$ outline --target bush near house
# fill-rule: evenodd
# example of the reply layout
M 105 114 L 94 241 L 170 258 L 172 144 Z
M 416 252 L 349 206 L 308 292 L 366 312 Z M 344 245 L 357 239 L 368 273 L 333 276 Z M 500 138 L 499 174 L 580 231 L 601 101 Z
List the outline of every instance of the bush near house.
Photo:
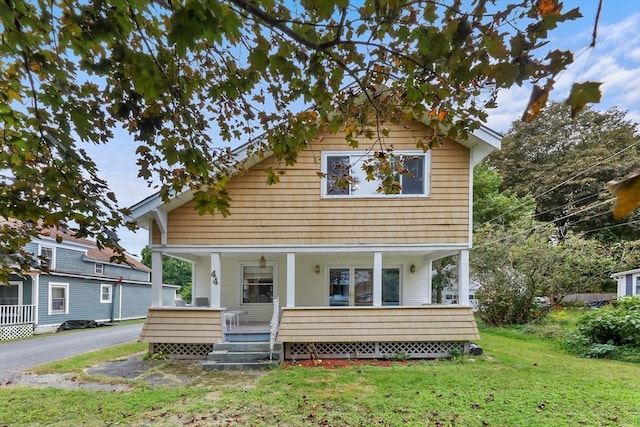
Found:
M 627 297 L 615 302 L 612 306 L 603 308 L 585 313 L 576 323 L 575 336 L 567 341 L 571 350 L 585 357 L 609 358 L 636 362 L 640 364 L 640 297 Z

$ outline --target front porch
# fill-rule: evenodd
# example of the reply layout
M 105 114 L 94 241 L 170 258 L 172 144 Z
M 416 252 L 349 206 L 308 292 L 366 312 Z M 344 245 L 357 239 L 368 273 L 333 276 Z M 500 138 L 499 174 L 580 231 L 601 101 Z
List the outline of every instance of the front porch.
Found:
M 22 338 L 26 338 L 32 336 L 34 331 L 35 317 L 35 305 L 30 304 L 26 305 L 22 304 L 16 305 L 0 305 L 0 341 L 17 339 Z
M 215 345 L 233 340 L 230 336 L 247 332 L 262 332 L 265 341 L 271 341 L 271 345 L 284 348 L 284 358 L 290 360 L 313 358 L 383 358 L 400 356 L 414 358 L 436 358 L 449 357 L 454 351 L 463 354 L 468 353 L 470 341 L 480 339 L 471 307 L 451 305 L 433 305 L 418 307 L 311 307 L 283 308 L 279 314 L 279 321 L 271 322 L 271 330 L 267 329 L 267 324 L 245 324 L 229 329 L 224 321 L 224 309 L 189 307 L 159 307 L 150 309 L 139 341 L 150 343 L 150 352 L 160 352 L 174 358 L 206 359 L 213 350 Z

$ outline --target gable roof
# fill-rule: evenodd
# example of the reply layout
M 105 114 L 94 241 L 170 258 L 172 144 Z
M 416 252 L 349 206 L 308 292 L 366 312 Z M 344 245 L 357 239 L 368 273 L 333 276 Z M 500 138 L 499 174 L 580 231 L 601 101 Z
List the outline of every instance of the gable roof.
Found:
M 467 140 L 455 141 L 470 150 L 470 166 L 472 168 L 478 164 L 492 152 L 501 148 L 501 134 L 483 125 L 478 129 L 469 133 Z M 136 221 L 163 206 L 169 211 L 182 205 L 192 200 L 193 194 L 191 189 L 177 195 L 166 202 L 162 200 L 159 192 L 152 194 L 129 208 L 131 212 L 129 217 L 132 221 Z M 270 152 L 261 157 L 254 154 L 251 158 L 247 148 L 254 142 L 250 141 L 238 147 L 232 151 L 232 154 L 239 162 L 244 161 L 244 167 L 250 168 L 265 159 L 271 156 Z M 139 225 L 144 228 L 144 223 Z
M 115 263 L 111 261 L 111 257 L 117 257 L 118 255 L 115 251 L 106 247 L 99 249 L 96 242 L 85 238 L 79 238 L 67 232 L 62 231 L 58 229 L 52 228 L 44 230 L 40 233 L 40 239 L 47 241 L 52 241 L 52 244 L 56 244 L 59 236 L 64 243 L 76 245 L 81 249 L 85 249 L 85 260 L 95 262 L 107 264 L 115 264 L 123 267 L 127 267 L 147 272 L 151 272 L 150 268 L 129 254 L 124 253 L 125 261 L 122 263 Z

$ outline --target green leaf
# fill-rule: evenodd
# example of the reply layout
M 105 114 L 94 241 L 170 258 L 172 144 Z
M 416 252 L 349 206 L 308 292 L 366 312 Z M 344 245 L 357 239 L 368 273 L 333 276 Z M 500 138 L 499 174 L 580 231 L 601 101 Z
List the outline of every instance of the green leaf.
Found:
M 588 103 L 596 103 L 600 102 L 601 96 L 600 86 L 602 82 L 587 82 L 583 83 L 574 83 L 569 96 L 565 103 L 571 107 L 571 115 L 573 119 Z
M 269 64 L 269 58 L 265 52 L 261 49 L 257 48 L 251 52 L 248 58 L 249 63 L 250 63 L 254 70 L 259 71 L 264 71 Z

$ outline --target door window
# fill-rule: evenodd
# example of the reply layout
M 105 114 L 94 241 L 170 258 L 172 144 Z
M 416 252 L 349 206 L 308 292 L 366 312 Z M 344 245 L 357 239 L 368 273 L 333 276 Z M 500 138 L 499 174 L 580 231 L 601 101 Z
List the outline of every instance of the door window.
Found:
M 329 306 L 346 306 L 350 305 L 350 268 L 331 268 L 329 272 L 329 278 L 330 282 L 329 289 Z

